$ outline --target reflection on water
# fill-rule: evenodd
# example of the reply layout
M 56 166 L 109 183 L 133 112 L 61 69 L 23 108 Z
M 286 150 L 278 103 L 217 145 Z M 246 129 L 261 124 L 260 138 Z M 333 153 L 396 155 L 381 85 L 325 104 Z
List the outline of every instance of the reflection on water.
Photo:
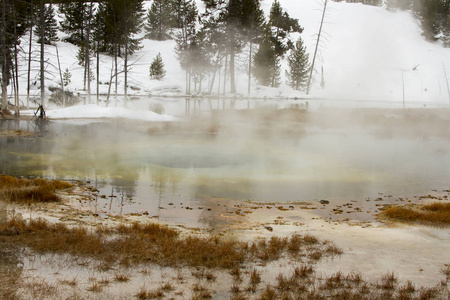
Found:
M 1 138 L 0 174 L 86 180 L 97 191 L 93 209 L 115 214 L 140 212 L 177 219 L 180 210 L 167 211 L 167 207 L 185 209 L 190 206 L 208 206 L 227 199 L 253 200 L 259 202 L 292 202 L 341 199 L 358 200 L 383 194 L 406 195 L 422 194 L 434 188 L 448 188 L 450 176 L 449 134 L 438 129 L 449 124 L 448 118 L 439 123 L 434 120 L 443 117 L 439 114 L 430 119 L 419 112 L 412 116 L 401 111 L 347 112 L 307 112 L 300 110 L 253 109 L 236 111 L 216 111 L 206 116 L 192 116 L 175 123 L 150 123 L 119 120 L 109 121 L 56 121 L 48 124 L 41 136 L 30 138 Z M 11 125 L 4 122 L 2 127 Z M 202 212 L 197 211 L 199 219 Z

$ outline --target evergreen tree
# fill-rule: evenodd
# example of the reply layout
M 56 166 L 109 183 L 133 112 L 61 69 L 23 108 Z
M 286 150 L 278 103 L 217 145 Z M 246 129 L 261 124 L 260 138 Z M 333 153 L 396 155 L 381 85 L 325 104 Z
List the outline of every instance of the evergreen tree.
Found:
M 386 0 L 385 3 L 387 9 L 390 10 L 394 11 L 399 9 L 402 10 L 406 10 L 411 9 L 413 4 L 413 0 Z
M 309 59 L 309 55 L 306 51 L 306 47 L 303 45 L 303 41 L 300 37 L 296 43 L 295 48 L 291 50 L 291 52 L 287 59 L 288 61 L 289 71 L 286 71 L 286 75 L 288 79 L 288 83 L 293 89 L 298 90 L 305 88 L 307 83 L 309 68 L 310 68 Z
M 66 86 L 71 83 L 71 79 L 72 75 L 69 69 L 67 68 L 66 68 L 63 74 L 63 82 L 64 86 Z
M 0 66 L 1 98 L 2 110 L 6 110 L 8 106 L 7 96 L 8 94 L 7 89 L 12 77 L 13 70 L 17 71 L 17 48 L 20 43 L 20 39 L 26 32 L 30 24 L 30 11 L 31 7 L 29 3 L 22 1 L 10 1 L 0 0 Z
M 435 41 L 441 38 L 444 42 L 449 39 L 450 25 L 449 17 L 450 15 L 450 0 L 416 0 L 413 6 L 414 10 L 418 15 L 422 25 L 423 33 L 427 40 Z M 448 44 L 445 46 L 450 46 Z
M 273 40 L 277 56 L 283 57 L 285 53 L 289 50 L 293 48 L 293 44 L 289 36 L 290 33 L 295 32 L 301 33 L 303 29 L 298 23 L 297 19 L 290 18 L 287 12 L 283 12 L 283 11 L 278 0 L 275 0 L 271 8 L 270 12 L 269 25 L 271 26 L 274 39 Z
M 160 53 L 158 53 L 158 54 L 153 61 L 150 66 L 150 77 L 153 79 L 162 80 L 166 73 L 165 69 L 164 68 L 164 64 Z
M 57 34 L 58 29 L 58 25 L 55 16 L 55 12 L 52 4 L 44 6 L 44 24 L 37 22 L 34 33 L 35 35 L 39 36 L 38 43 L 42 43 L 40 35 L 41 30 L 41 26 L 44 25 L 44 33 L 45 31 L 44 40 L 44 44 L 50 45 L 55 43 L 58 39 Z M 40 9 L 41 8 L 37 7 L 36 14 L 38 17 L 40 14 Z
M 260 0 L 203 0 L 206 7 L 206 11 L 201 17 L 201 31 L 205 32 L 206 37 L 214 47 L 208 47 L 215 50 L 216 63 L 225 56 L 225 68 L 228 72 L 230 79 L 230 92 L 235 94 L 236 90 L 235 83 L 236 79 L 235 72 L 236 66 L 236 55 L 242 52 L 246 43 L 253 43 L 254 39 L 260 35 L 262 25 L 264 22 L 264 16 L 260 6 Z M 248 54 L 251 58 L 252 53 Z
M 254 57 L 254 62 L 253 73 L 255 77 L 261 85 L 275 87 L 279 86 L 280 82 L 280 59 L 277 55 L 273 37 L 272 32 L 269 25 L 267 24 L 264 31 L 263 35 L 259 43 L 259 48 Z
M 122 56 L 126 51 L 130 55 L 142 48 L 140 44 L 141 39 L 134 36 L 140 32 L 144 14 L 143 5 L 143 0 L 104 0 L 99 3 L 97 16 L 97 35 L 102 48 L 100 50 L 108 52 L 111 54 L 117 53 L 118 56 Z
M 181 66 L 186 72 L 186 93 L 190 94 L 190 78 L 192 74 L 193 65 L 191 57 L 193 54 L 193 47 L 194 41 L 197 33 L 196 28 L 196 24 L 198 13 L 198 11 L 194 0 L 180 0 L 180 4 L 181 6 L 180 10 L 181 14 L 179 16 L 181 22 L 180 23 L 181 26 L 179 32 L 176 37 L 176 50 L 177 56 Z
M 177 17 L 176 12 L 177 12 L 175 4 L 173 0 L 154 0 L 154 1 L 150 9 L 148 10 L 146 18 L 146 23 L 144 26 L 145 30 L 148 32 L 147 37 L 151 39 L 162 41 L 163 40 L 171 39 L 171 35 L 167 32 L 172 28 L 177 27 Z
M 254 68 L 253 72 L 260 84 L 275 87 L 279 86 L 280 82 L 280 61 L 286 53 L 286 52 L 295 47 L 290 39 L 290 33 L 295 32 L 301 33 L 304 29 L 298 24 L 298 20 L 289 17 L 288 13 L 283 11 L 278 0 L 275 0 L 271 7 L 269 20 L 265 27 L 263 35 L 260 41 L 259 48 L 254 58 Z
M 89 4 L 82 0 L 73 1 L 60 4 L 59 9 L 59 13 L 61 14 L 63 19 L 60 24 L 61 30 L 69 35 L 64 40 L 73 44 L 79 46 L 86 42 L 86 29 L 88 25 L 90 14 Z

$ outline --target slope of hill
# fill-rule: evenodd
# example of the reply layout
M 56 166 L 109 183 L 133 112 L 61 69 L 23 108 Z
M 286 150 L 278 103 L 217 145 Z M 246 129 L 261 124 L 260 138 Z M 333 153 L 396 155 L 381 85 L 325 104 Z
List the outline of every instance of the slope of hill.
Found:
M 449 104 L 450 95 L 447 89 L 446 72 L 450 73 L 450 49 L 443 48 L 441 44 L 428 42 L 422 37 L 419 23 L 409 12 L 390 12 L 383 8 L 350 3 L 330 1 L 327 9 L 323 32 L 315 67 L 314 80 L 310 96 L 331 99 L 373 100 L 377 101 L 412 102 L 417 101 L 443 105 Z M 142 50 L 132 56 L 130 60 L 132 65 L 129 77 L 129 94 L 182 95 L 185 91 L 185 76 L 176 57 L 174 40 L 159 42 L 144 39 Z M 297 18 L 304 31 L 301 35 L 312 58 L 322 13 L 322 4 L 315 0 L 280 0 L 281 6 L 293 17 Z M 69 69 L 72 75 L 71 83 L 66 88 L 76 93 L 83 93 L 83 70 L 76 62 L 77 47 L 63 42 L 57 42 L 62 70 Z M 293 90 L 286 85 L 284 73 L 287 67 L 285 59 L 282 63 L 282 85 L 278 88 L 263 87 L 252 81 L 251 97 L 305 97 L 305 93 Z M 47 58 L 50 62 L 47 67 L 47 87 L 58 86 L 60 80 L 55 46 L 46 46 Z M 106 55 L 100 55 L 100 92 L 104 94 L 108 93 L 108 84 L 111 80 L 112 58 Z M 162 81 L 149 79 L 149 67 L 153 59 L 160 52 L 166 67 L 167 74 Z M 239 60 L 237 84 L 238 94 L 247 97 L 246 51 Z M 38 62 L 33 62 L 32 78 L 35 83 L 32 87 L 32 94 L 39 97 Z M 26 75 L 22 73 L 20 85 L 21 94 L 26 94 Z M 270 10 L 272 1 L 266 0 L 261 3 L 266 13 Z M 25 50 L 21 64 L 22 70 L 26 69 L 28 55 Z M 123 78 L 119 77 L 118 94 L 124 93 Z M 324 89 L 320 87 L 322 66 L 325 83 Z M 198 4 L 200 13 L 204 8 L 200 0 Z M 92 82 L 92 92 L 96 93 L 96 84 Z M 28 41 L 25 37 L 21 45 L 26 45 Z M 146 1 L 146 7 L 150 6 L 152 1 Z M 219 88 L 214 88 L 213 92 L 217 93 Z M 37 56 L 39 51 L 35 43 Z M 111 90 L 114 94 L 114 84 Z

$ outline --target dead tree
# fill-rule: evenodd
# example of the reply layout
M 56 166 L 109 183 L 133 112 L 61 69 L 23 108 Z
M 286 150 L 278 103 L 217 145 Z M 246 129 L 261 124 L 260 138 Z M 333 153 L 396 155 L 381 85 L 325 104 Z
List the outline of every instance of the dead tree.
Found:
M 311 67 L 310 73 L 307 86 L 307 90 L 306 94 L 309 94 L 311 87 L 312 79 L 315 63 L 316 58 L 320 41 L 323 25 L 326 11 L 327 5 L 328 0 L 324 0 L 324 4 L 321 21 L 319 30 L 316 43 L 315 49 L 312 62 Z

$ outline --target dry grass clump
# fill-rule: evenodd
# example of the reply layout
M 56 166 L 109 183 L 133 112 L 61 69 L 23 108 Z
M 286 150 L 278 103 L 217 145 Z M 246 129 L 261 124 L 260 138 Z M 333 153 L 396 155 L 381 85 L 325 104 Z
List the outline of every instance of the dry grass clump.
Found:
M 446 286 L 440 286 L 429 288 L 417 288 L 409 281 L 400 286 L 397 279 L 393 273 L 383 274 L 378 282 L 368 282 L 364 280 L 360 274 L 356 273 L 345 274 L 341 272 L 337 272 L 328 276 L 320 277 L 314 272 L 310 266 L 305 265 L 301 267 L 297 267 L 291 275 L 281 274 L 277 276 L 275 285 L 266 284 L 265 288 L 259 291 L 257 299 L 265 300 L 268 299 L 297 299 L 312 300 L 316 299 L 351 300 L 398 300 L 447 299 L 449 295 Z
M 343 253 L 340 248 L 326 241 L 321 241 L 315 237 L 310 235 L 293 235 L 290 237 L 272 237 L 268 240 L 264 239 L 253 242 L 250 246 L 250 253 L 263 261 L 271 261 L 279 259 L 283 255 L 287 254 L 294 258 L 308 257 L 313 260 L 318 260 L 325 256 L 332 257 Z
M 281 238 L 273 237 L 268 240 L 260 240 L 251 244 L 210 235 L 202 237 L 196 236 L 181 236 L 178 230 L 154 223 L 145 224 L 135 223 L 131 225 L 121 225 L 111 228 L 101 228 L 94 230 L 89 230 L 84 227 L 69 227 L 60 223 L 52 224 L 41 219 L 37 219 L 26 221 L 15 217 L 4 224 L 0 224 L 0 237 L 12 242 L 30 247 L 39 253 L 65 253 L 92 258 L 109 263 L 119 263 L 125 265 L 144 263 L 154 263 L 166 266 L 176 266 L 181 265 L 211 268 L 225 268 L 239 271 L 240 266 L 245 262 L 262 261 L 273 261 L 285 254 L 295 257 L 308 254 L 312 246 L 316 251 L 330 256 L 327 252 L 330 243 L 320 242 L 314 246 L 308 243 L 300 243 L 295 251 L 290 247 L 293 243 L 298 244 L 298 240 L 304 240 L 299 236 L 294 236 L 290 238 Z
M 7 267 L 0 265 L 0 299 L 9 299 L 13 300 L 16 299 L 20 299 L 20 298 L 17 292 L 18 285 L 20 284 L 20 270 L 7 268 Z
M 61 201 L 60 197 L 54 193 L 57 191 L 67 189 L 73 187 L 73 184 L 67 182 L 56 180 L 34 179 L 26 179 L 9 176 L 0 176 L 0 199 L 2 199 L 10 202 L 21 203 L 42 203 L 57 202 Z
M 435 202 L 430 204 L 418 206 L 410 206 L 406 207 L 402 206 L 392 206 L 385 209 L 381 214 L 383 216 L 389 219 L 406 222 L 416 222 L 425 224 L 441 226 L 446 225 L 446 226 L 450 225 L 450 203 L 439 203 Z
M 147 290 L 143 288 L 135 295 L 136 298 L 144 300 L 149 299 L 161 299 L 165 297 L 165 296 L 164 292 L 160 289 L 151 290 Z

